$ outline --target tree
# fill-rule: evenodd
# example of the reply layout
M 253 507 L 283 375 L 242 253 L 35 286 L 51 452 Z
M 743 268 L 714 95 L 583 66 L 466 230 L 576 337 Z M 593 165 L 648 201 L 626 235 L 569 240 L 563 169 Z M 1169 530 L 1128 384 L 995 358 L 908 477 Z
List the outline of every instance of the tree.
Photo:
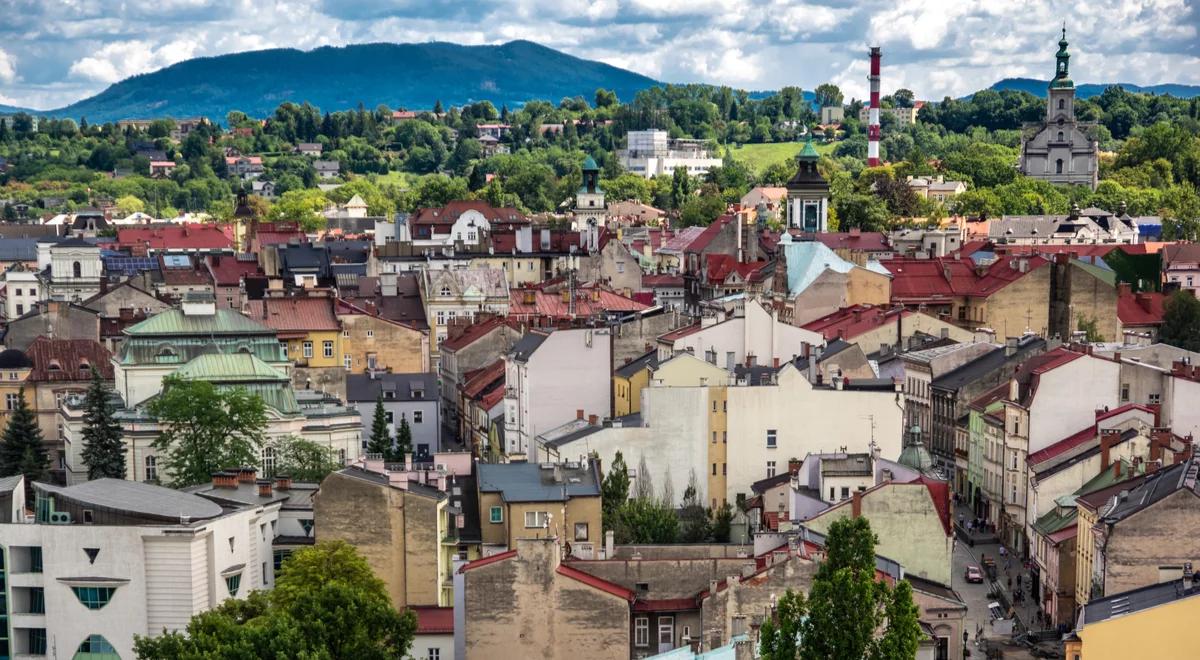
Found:
M 843 95 L 839 87 L 830 83 L 824 83 L 815 87 L 814 94 L 814 99 L 820 108 L 843 105 Z
M 613 462 L 603 480 L 602 485 L 602 527 L 606 530 L 615 529 L 620 509 L 629 499 L 630 476 L 621 452 L 617 450 Z
M 102 379 L 98 370 L 92 369 L 92 381 L 86 395 L 84 417 L 82 461 L 87 467 L 89 480 L 104 478 L 124 479 L 126 475 L 126 459 L 121 427 L 114 419 L 114 407 L 111 400 L 111 392 Z
M 902 88 L 897 90 L 892 96 L 893 101 L 896 107 L 901 108 L 910 108 L 914 106 L 914 95 L 912 91 L 906 88 Z
M 406 657 L 417 626 L 413 613 L 395 611 L 383 582 L 375 576 L 364 558 L 345 541 L 326 541 L 295 552 L 284 564 L 272 591 L 254 591 L 244 599 L 231 598 L 215 608 L 192 618 L 183 632 L 173 632 L 154 637 L 135 636 L 135 653 L 143 660 L 187 659 L 192 660 L 215 657 L 278 660 L 297 658 L 357 658 L 363 660 L 380 660 Z
M 445 206 L 449 201 L 470 199 L 470 193 L 464 179 L 437 174 L 423 176 L 410 191 L 406 198 L 404 206 L 407 211 L 415 211 L 421 208 L 439 208 Z
M 43 480 L 47 476 L 49 459 L 35 414 L 27 404 L 24 394 L 24 388 L 20 388 L 18 395 L 17 406 L 12 412 L 3 434 L 0 438 L 0 478 L 24 474 L 27 490 L 32 491 L 32 482 Z
M 1171 295 L 1164 305 L 1164 315 L 1159 337 L 1161 342 L 1191 351 L 1200 351 L 1200 303 L 1190 291 L 1180 290 Z
M 347 183 L 342 185 L 328 193 L 329 200 L 343 205 L 356 195 L 360 196 L 367 205 L 368 214 L 374 216 L 391 217 L 395 210 L 393 202 L 385 196 L 378 186 L 364 178 L 357 178 Z
M 1081 313 L 1077 317 L 1076 329 L 1085 333 L 1085 340 L 1089 343 L 1097 343 L 1105 341 L 1103 335 L 1099 332 L 1098 325 L 1098 319 L 1094 316 L 1088 317 Z
M 826 557 L 817 570 L 807 601 L 807 617 L 801 625 L 802 642 L 798 657 L 808 660 L 831 658 L 865 658 L 875 660 L 895 660 L 913 658 L 921 635 L 910 588 L 891 588 L 875 577 L 875 537 L 865 517 L 837 519 L 830 527 L 826 539 Z
M 372 419 L 371 432 L 367 450 L 368 454 L 378 454 L 386 460 L 391 457 L 393 450 L 392 438 L 388 426 L 382 393 L 382 388 L 378 394 Z
M 317 232 L 325 226 L 326 220 L 321 214 L 328 205 L 329 201 L 321 191 L 316 189 L 300 189 L 286 191 L 271 208 L 270 217 L 276 221 L 297 221 L 304 232 Z
M 684 492 L 679 517 L 681 521 L 679 541 L 685 543 L 698 543 L 707 540 L 710 534 L 709 513 L 699 499 L 696 474 L 693 468 L 689 476 L 689 482 Z
M 727 207 L 724 199 L 720 195 L 707 193 L 688 198 L 683 204 L 680 210 L 680 224 L 685 227 L 696 226 L 708 226 L 725 212 Z
M 728 502 L 724 502 L 716 509 L 712 511 L 711 534 L 713 543 L 730 543 L 732 519 L 732 507 Z
M 760 657 L 764 660 L 795 660 L 801 640 L 802 629 L 807 607 L 804 594 L 795 592 L 789 588 L 777 602 L 772 616 L 763 622 L 760 632 Z
M 594 103 L 595 108 L 605 108 L 618 105 L 618 99 L 615 92 L 601 88 L 595 90 Z
M 287 436 L 276 440 L 272 444 L 275 454 L 275 475 L 287 475 L 296 481 L 318 483 L 326 476 L 340 467 L 329 448 L 297 436 Z
M 411 428 L 406 418 L 402 416 L 396 431 L 396 437 L 393 460 L 404 460 L 408 454 L 413 451 L 412 436 Z
M 138 212 L 144 212 L 145 208 L 145 203 L 137 197 L 132 195 L 126 195 L 118 198 L 115 202 L 116 206 L 115 210 L 120 216 L 125 217 Z
M 164 458 L 166 472 L 170 477 L 170 485 L 177 488 L 209 481 L 212 473 L 229 466 L 256 465 L 260 460 L 259 449 L 264 443 L 267 420 L 264 403 L 261 398 L 241 388 L 220 391 L 212 382 L 185 380 L 176 376 L 168 376 L 164 381 L 163 392 L 149 405 L 149 411 L 159 422 L 164 430 L 152 444 Z

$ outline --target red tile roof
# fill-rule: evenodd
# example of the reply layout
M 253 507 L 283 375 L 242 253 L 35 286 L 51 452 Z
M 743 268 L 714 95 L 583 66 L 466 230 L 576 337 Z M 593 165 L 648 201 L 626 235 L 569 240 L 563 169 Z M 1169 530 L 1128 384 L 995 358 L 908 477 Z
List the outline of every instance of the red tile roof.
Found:
M 40 335 L 24 351 L 33 364 L 28 380 L 33 382 L 87 381 L 91 379 L 91 369 L 98 369 L 103 379 L 113 379 L 113 369 L 110 352 L 102 345 L 96 341 L 88 339 L 51 339 Z M 79 368 L 86 364 L 91 368 L 83 369 Z
M 706 254 L 707 279 L 710 284 L 720 284 L 725 282 L 731 274 L 736 272 L 743 281 L 753 282 L 760 281 L 764 276 L 769 262 L 759 261 L 746 263 L 738 262 L 734 256 L 721 254 Z
M 288 297 L 286 298 L 269 298 L 248 301 L 248 317 L 278 331 L 281 338 L 292 336 L 300 336 L 310 331 L 335 331 L 341 329 L 334 312 L 333 299 L 321 297 L 303 298 Z
M 238 286 L 244 277 L 250 275 L 263 275 L 262 271 L 253 255 L 238 255 L 234 256 L 222 255 L 212 255 L 207 258 L 208 267 L 214 282 L 218 286 Z
M 555 572 L 565 576 L 606 592 L 623 598 L 632 604 L 635 600 L 635 596 L 632 591 L 622 586 L 584 572 L 565 564 L 560 564 Z
M 1032 467 L 1051 459 L 1096 438 L 1097 433 L 1095 423 L 1079 431 L 1028 456 L 1026 464 Z
M 734 216 L 726 214 L 719 217 L 715 220 L 707 227 L 692 241 L 686 247 L 686 252 L 703 253 L 725 226 L 734 221 Z
M 421 208 L 413 216 L 410 222 L 414 225 L 452 225 L 464 213 L 470 210 L 478 211 L 490 223 L 513 223 L 528 224 L 528 219 L 515 208 L 505 207 L 497 208 L 492 206 L 485 201 L 477 200 L 456 200 L 448 203 L 442 208 Z
M 117 229 L 117 243 L 120 248 L 127 249 L 136 245 L 143 245 L 151 249 L 185 249 L 190 250 L 213 249 L 230 249 L 234 246 L 231 239 L 219 226 L 202 224 L 137 227 L 126 227 Z
M 475 560 L 461 566 L 458 572 L 462 573 L 471 570 L 512 558 L 517 556 L 517 550 L 513 549 L 490 556 Z
M 948 482 L 922 476 L 918 479 L 927 488 L 945 532 L 948 536 L 952 534 L 952 528 L 950 508 L 950 488 Z
M 440 348 L 443 351 L 449 350 L 456 351 L 469 345 L 489 334 L 494 330 L 504 325 L 506 321 L 500 317 L 494 316 L 466 327 L 461 334 L 443 341 Z
M 499 359 L 487 366 L 480 369 L 471 371 L 466 373 L 460 386 L 464 396 L 470 399 L 474 398 L 485 392 L 499 379 L 503 380 L 505 373 L 505 364 L 503 359 Z
M 1117 314 L 1122 325 L 1131 326 L 1137 326 L 1160 325 L 1163 321 L 1166 296 L 1159 292 L 1140 292 L 1134 293 L 1122 289 L 1118 295 Z
M 849 341 L 853 338 L 887 324 L 895 323 L 896 319 L 909 316 L 914 312 L 904 309 L 888 309 L 871 305 L 853 305 L 805 324 L 803 328 L 820 333 L 829 341 L 840 337 Z
M 563 300 L 562 292 L 549 293 L 539 290 L 517 289 L 510 292 L 509 318 L 527 320 L 537 317 L 552 319 L 567 319 L 572 318 L 568 302 Z M 574 317 L 586 317 L 614 312 L 625 313 L 642 311 L 650 307 L 609 290 L 597 287 L 575 289 Z
M 986 268 L 977 268 L 974 262 L 968 259 L 950 257 L 933 259 L 898 258 L 880 262 L 893 275 L 892 288 L 892 300 L 896 302 L 945 302 L 956 296 L 987 297 L 1049 262 L 1041 256 L 1026 257 L 1002 257 Z M 1023 259 L 1026 263 L 1023 271 L 1020 263 Z
M 408 606 L 415 613 L 417 620 L 416 634 L 454 634 L 454 607 Z
M 842 249 L 875 252 L 889 252 L 894 249 L 888 244 L 886 236 L 880 232 L 839 232 L 808 234 L 805 236 L 810 236 L 833 250 Z
M 648 288 L 657 288 L 676 287 L 681 288 L 685 285 L 683 277 L 679 275 L 663 274 L 650 274 L 643 276 L 642 281 L 643 287 Z

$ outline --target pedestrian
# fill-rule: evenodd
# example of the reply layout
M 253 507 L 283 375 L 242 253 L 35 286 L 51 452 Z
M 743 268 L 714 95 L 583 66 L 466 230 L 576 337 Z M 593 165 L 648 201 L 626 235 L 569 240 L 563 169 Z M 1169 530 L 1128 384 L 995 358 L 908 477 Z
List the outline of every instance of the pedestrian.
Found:
M 1007 586 L 1010 592 L 1012 591 L 1013 581 L 1011 576 L 1010 575 L 1007 579 Z

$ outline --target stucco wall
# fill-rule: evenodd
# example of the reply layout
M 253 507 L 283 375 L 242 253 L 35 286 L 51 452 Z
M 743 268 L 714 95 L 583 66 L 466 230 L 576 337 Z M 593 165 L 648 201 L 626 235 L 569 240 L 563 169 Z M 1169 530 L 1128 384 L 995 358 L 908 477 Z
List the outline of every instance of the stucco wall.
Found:
M 1194 533 L 1200 524 L 1200 499 L 1188 489 L 1182 489 L 1115 525 L 1106 543 L 1104 594 L 1111 595 L 1159 582 L 1159 566 L 1180 566 L 1188 562 L 1200 566 L 1200 534 Z
M 1106 407 L 1114 408 L 1119 405 L 1119 365 L 1109 360 L 1085 355 L 1041 375 L 1033 401 L 1030 405 L 1029 453 L 1036 452 L 1084 428 L 1095 421 L 1095 411 Z M 1079 387 L 1086 382 L 1087 388 Z
M 817 566 L 815 562 L 795 557 L 777 563 L 756 575 L 743 579 L 730 579 L 726 587 L 718 590 L 703 599 L 701 606 L 703 626 L 701 641 L 706 649 L 712 649 L 728 643 L 733 633 L 733 617 L 745 617 L 745 632 L 752 634 L 752 649 L 757 647 L 757 631 L 770 612 L 773 602 L 788 589 L 807 593 L 811 585 Z

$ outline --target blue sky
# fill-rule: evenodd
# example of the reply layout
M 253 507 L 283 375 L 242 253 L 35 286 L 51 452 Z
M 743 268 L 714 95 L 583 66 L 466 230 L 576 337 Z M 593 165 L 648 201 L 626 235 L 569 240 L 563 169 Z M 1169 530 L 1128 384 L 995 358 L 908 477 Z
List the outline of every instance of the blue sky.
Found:
M 790 84 L 810 88 L 827 80 L 841 85 L 848 96 L 866 94 L 866 45 L 884 47 L 883 91 L 908 86 L 922 99 L 964 94 L 1008 76 L 1050 78 L 1059 27 L 1066 20 L 1071 43 L 1073 76 L 1077 82 L 1200 83 L 1200 13 L 1195 0 L 1092 0 L 1085 2 L 1006 0 L 890 0 L 799 2 L 776 0 L 463 0 L 0 0 L 0 103 L 50 109 L 86 97 L 127 76 L 158 69 L 186 58 L 265 48 L 440 40 L 466 44 L 496 43 L 525 38 L 580 56 L 604 61 L 670 82 L 704 82 L 767 90 Z

